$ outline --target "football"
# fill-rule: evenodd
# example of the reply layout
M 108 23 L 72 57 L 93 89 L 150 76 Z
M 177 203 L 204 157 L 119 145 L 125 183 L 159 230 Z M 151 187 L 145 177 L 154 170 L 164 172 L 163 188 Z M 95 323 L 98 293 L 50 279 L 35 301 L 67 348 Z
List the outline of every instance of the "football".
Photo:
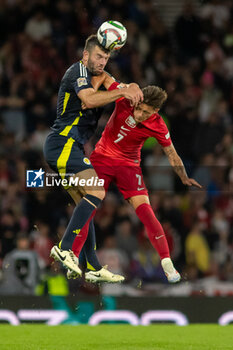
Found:
M 123 47 L 126 42 L 127 38 L 127 31 L 125 27 L 119 22 L 110 20 L 103 23 L 102 24 L 99 28 L 97 32 L 97 37 L 100 44 L 105 48 L 112 51 L 117 50 Z

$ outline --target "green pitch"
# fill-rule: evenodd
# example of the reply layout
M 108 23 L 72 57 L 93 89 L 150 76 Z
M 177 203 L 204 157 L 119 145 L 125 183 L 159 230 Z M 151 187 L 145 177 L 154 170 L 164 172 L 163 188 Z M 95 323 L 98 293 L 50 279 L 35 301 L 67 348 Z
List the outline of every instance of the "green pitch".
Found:
M 22 325 L 18 326 L 0 325 L 0 350 L 100 350 L 229 350 L 233 350 L 233 326 L 204 325 L 192 325 L 181 327 L 173 325 L 161 325 L 141 326 L 117 325 L 83 326 L 70 326 Z

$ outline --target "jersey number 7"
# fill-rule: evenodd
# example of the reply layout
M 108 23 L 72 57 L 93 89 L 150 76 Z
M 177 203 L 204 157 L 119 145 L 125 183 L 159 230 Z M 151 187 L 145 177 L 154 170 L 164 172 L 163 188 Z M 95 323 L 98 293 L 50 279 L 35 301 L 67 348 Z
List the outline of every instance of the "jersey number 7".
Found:
M 123 126 L 122 125 L 119 134 L 118 132 L 117 139 L 113 141 L 115 142 L 113 143 L 118 143 L 120 141 L 125 137 L 123 136 L 127 136 L 127 134 L 122 130 L 129 131 L 131 130 L 129 129 L 128 129 Z

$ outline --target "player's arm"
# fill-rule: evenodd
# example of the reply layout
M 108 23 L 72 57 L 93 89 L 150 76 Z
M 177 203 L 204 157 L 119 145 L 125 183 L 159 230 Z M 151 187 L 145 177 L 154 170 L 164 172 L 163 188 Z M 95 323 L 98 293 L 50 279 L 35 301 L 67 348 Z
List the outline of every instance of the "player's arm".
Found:
M 91 81 L 94 91 L 91 89 L 86 89 L 79 92 L 78 97 L 82 100 L 83 104 L 86 108 L 90 108 L 99 107 L 104 105 L 115 101 L 122 97 L 126 98 L 131 101 L 131 105 L 135 106 L 139 103 L 143 101 L 143 94 L 141 90 L 138 85 L 134 83 L 128 84 L 121 83 L 116 87 L 110 91 L 101 91 L 97 91 L 101 85 L 104 85 L 105 89 L 108 90 L 114 82 L 116 84 L 116 80 L 110 75 L 106 72 L 103 72 L 101 75 L 92 77 Z
M 80 98 L 87 108 L 93 108 L 102 106 L 115 101 L 120 98 L 123 97 L 130 100 L 132 105 L 136 106 L 137 105 L 141 102 L 143 101 L 143 96 L 142 92 L 139 87 L 135 84 L 131 86 L 122 88 L 109 91 L 97 91 L 93 88 L 82 89 L 78 94 L 79 99 Z
M 104 85 L 105 89 L 107 90 L 111 87 L 113 83 L 116 83 L 116 81 L 111 75 L 106 72 L 103 72 L 101 76 L 102 77 L 92 77 L 92 83 L 93 87 L 97 90 L 101 85 Z M 134 83 L 126 84 L 121 82 L 121 83 L 118 84 L 117 88 L 126 88 L 133 87 L 137 89 L 140 88 L 138 84 Z
M 202 188 L 202 186 L 194 179 L 188 177 L 183 163 L 181 159 L 177 153 L 173 144 L 169 145 L 171 146 L 163 147 L 163 149 L 164 151 L 167 156 L 170 163 L 176 173 L 180 178 L 183 184 L 189 186 L 194 186 L 200 188 Z
M 91 83 L 94 89 L 97 91 L 101 85 L 105 85 L 104 86 L 107 91 L 111 85 L 116 81 L 110 74 L 104 71 L 101 75 L 97 76 L 93 76 L 91 80 Z
M 106 90 L 113 89 L 113 90 L 117 88 L 118 89 L 126 88 L 130 88 L 130 90 L 135 89 L 137 92 L 139 88 L 140 89 L 139 85 L 135 83 L 126 84 L 121 82 L 117 86 L 113 86 L 114 83 L 116 83 L 116 80 L 110 75 L 106 72 L 104 72 L 105 76 L 105 78 L 102 83 L 106 89 Z M 138 102 L 143 102 L 143 94 L 141 91 L 141 100 Z M 132 106 L 132 103 L 131 104 Z
M 116 80 L 108 73 L 104 71 L 101 75 L 97 76 L 93 76 L 91 80 L 92 85 L 95 90 L 98 90 L 101 85 L 103 85 L 107 91 L 113 83 L 116 83 Z M 123 88 L 124 87 L 129 87 L 129 84 L 120 83 L 117 87 Z M 139 87 L 138 84 L 137 87 Z

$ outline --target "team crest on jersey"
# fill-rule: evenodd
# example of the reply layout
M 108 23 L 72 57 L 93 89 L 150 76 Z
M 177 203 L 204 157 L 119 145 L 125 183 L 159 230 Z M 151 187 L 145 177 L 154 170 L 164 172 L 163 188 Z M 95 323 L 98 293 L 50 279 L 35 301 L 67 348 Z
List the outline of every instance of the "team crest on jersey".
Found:
M 170 135 L 169 131 L 165 136 L 166 139 L 169 139 Z
M 90 165 L 91 163 L 89 159 L 85 157 L 84 159 L 83 157 L 83 161 L 86 165 Z
M 81 77 L 77 79 L 78 88 L 79 87 L 80 87 L 84 85 L 87 85 L 87 79 L 85 77 Z
M 125 122 L 128 126 L 132 128 L 136 127 L 136 123 L 135 119 L 131 116 L 129 116 L 125 121 Z

